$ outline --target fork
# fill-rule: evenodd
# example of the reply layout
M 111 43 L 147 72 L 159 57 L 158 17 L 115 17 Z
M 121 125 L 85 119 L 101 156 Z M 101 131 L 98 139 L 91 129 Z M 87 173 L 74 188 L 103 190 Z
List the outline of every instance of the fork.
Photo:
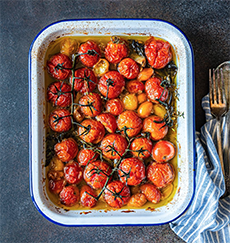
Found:
M 218 153 L 221 165 L 222 171 L 224 177 L 225 179 L 225 173 L 224 166 L 222 149 L 221 138 L 221 117 L 226 113 L 227 109 L 227 103 L 225 95 L 224 85 L 223 78 L 223 74 L 222 69 L 218 69 L 216 72 L 217 76 L 217 81 L 216 78 L 214 68 L 213 70 L 209 69 L 209 91 L 210 105 L 211 113 L 216 117 L 217 123 L 217 137 Z

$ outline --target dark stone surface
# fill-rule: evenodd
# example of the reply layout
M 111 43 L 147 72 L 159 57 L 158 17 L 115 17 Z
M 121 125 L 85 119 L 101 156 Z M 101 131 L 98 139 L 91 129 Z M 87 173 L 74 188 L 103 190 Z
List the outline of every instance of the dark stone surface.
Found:
M 115 242 L 183 242 L 170 230 L 169 225 L 150 227 L 97 227 L 69 228 L 57 226 L 44 219 L 37 211 L 31 200 L 29 190 L 28 135 L 28 77 L 27 72 L 28 53 L 31 42 L 39 31 L 50 23 L 63 19 L 102 18 L 158 18 L 171 22 L 179 27 L 187 35 L 193 46 L 195 57 L 195 69 L 196 83 L 195 87 L 196 123 L 197 131 L 204 124 L 204 115 L 200 105 L 201 99 L 208 91 L 208 69 L 215 67 L 223 61 L 230 59 L 229 24 L 230 1 L 193 1 L 179 0 L 175 1 L 159 0 L 150 1 L 124 0 L 96 1 L 82 0 L 78 1 L 70 0 L 46 0 L 42 1 L 16 0 L 6 1 L 0 0 L 0 118 L 0 172 L 0 184 L 1 188 L 0 199 L 0 241 L 9 243 L 15 242 Z

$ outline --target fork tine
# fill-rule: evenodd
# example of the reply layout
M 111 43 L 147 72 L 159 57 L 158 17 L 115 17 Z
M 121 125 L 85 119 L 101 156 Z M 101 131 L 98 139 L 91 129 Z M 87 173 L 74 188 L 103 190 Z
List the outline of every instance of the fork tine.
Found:
M 215 74 L 215 70 L 213 69 L 212 70 L 213 87 L 213 93 L 214 99 L 213 97 L 214 101 L 213 103 L 217 103 L 218 99 L 219 93 L 217 89 L 218 89 L 217 86 L 216 78 Z
M 220 75 L 221 79 L 220 82 L 221 80 L 222 90 L 222 95 L 223 103 L 227 104 L 226 95 L 225 89 L 224 78 L 223 74 L 223 70 L 221 67 L 220 71 Z
M 212 73 L 210 68 L 209 70 L 209 94 L 210 104 L 213 103 L 213 91 L 212 86 L 213 88 L 212 81 Z

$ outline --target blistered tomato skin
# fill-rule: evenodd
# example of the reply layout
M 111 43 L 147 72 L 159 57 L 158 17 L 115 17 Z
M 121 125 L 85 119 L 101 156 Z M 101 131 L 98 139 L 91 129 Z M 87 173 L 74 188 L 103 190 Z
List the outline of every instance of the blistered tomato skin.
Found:
M 50 192 L 52 192 L 54 194 L 59 194 L 64 187 L 65 185 L 65 183 L 63 179 L 59 180 L 51 180 L 53 179 L 49 180 L 49 188 Z
M 83 149 L 81 150 L 80 150 L 77 157 L 78 161 L 81 166 L 86 166 L 88 162 L 91 162 L 96 160 L 98 156 L 97 152 L 96 154 L 92 149 Z
M 79 52 L 78 51 L 79 59 L 82 64 L 88 67 L 93 67 L 99 60 L 101 56 L 101 52 L 99 47 L 98 46 L 96 42 L 88 40 L 88 41 L 80 45 Z
M 131 151 L 132 149 L 132 154 L 136 157 L 143 159 L 149 158 L 151 154 L 152 150 L 152 145 L 153 147 L 151 140 L 147 138 L 139 137 L 141 138 L 138 138 L 134 139 L 130 146 Z
M 128 145 L 127 140 L 122 136 L 118 134 L 110 134 L 103 138 L 100 147 L 104 156 L 110 159 L 120 159 L 120 158 L 124 153 Z
M 154 146 L 152 152 L 152 157 L 156 162 L 161 163 L 167 162 L 172 159 L 175 155 L 175 148 L 174 144 L 170 142 L 165 140 L 160 140 L 162 141 L 158 141 Z
M 60 54 L 56 54 L 50 58 L 47 62 L 47 70 L 50 75 L 54 78 L 59 80 L 63 80 L 67 79 L 70 75 L 71 73 L 72 63 L 69 57 L 63 54 L 59 53 Z
M 115 71 L 109 71 L 100 78 L 98 85 L 98 89 L 103 96 L 108 98 L 110 99 L 117 98 L 121 93 L 125 85 L 125 81 L 123 77 L 119 72 Z
M 111 114 L 115 116 L 117 116 L 123 112 L 124 110 L 123 104 L 121 100 L 117 98 L 118 99 L 111 99 L 107 101 L 106 106 L 106 110 Z
M 61 142 L 56 144 L 54 147 L 54 149 L 59 159 L 64 162 L 67 162 L 74 159 L 76 156 L 78 152 L 78 146 L 76 141 L 72 138 L 68 138 L 61 141 Z
M 106 182 L 108 178 L 112 171 L 111 167 L 106 163 L 102 161 L 93 161 L 93 162 L 88 164 L 84 171 L 84 179 L 86 183 L 94 189 L 102 189 Z
M 175 176 L 175 174 L 173 166 L 169 163 L 160 163 L 152 162 L 147 168 L 147 172 L 146 170 L 148 180 L 149 180 L 158 188 L 162 188 L 166 186 L 174 180 Z
M 128 203 L 128 202 L 130 198 L 130 188 L 120 181 L 114 181 L 110 183 L 109 183 L 106 188 L 104 192 L 104 198 L 107 204 L 112 207 L 116 208 L 120 208 Z
M 147 96 L 151 101 L 155 103 L 159 103 L 158 99 L 159 100 L 163 102 L 167 100 L 168 96 L 168 89 L 161 86 L 161 80 L 159 78 L 155 77 L 153 77 L 146 81 L 145 85 L 145 89 Z
M 92 70 L 88 68 L 84 67 L 76 70 L 74 74 L 74 90 L 83 94 L 84 94 L 87 92 L 92 92 L 96 87 L 98 82 L 97 78 Z M 72 76 L 70 79 L 70 83 L 72 84 Z
M 99 115 L 96 118 L 96 120 L 102 123 L 106 130 L 110 133 L 115 133 L 115 132 L 117 128 L 116 118 L 111 114 L 109 113 L 103 113 Z
M 85 141 L 86 142 L 96 144 L 100 142 L 103 138 L 105 134 L 105 129 L 103 125 L 99 122 L 95 120 L 91 119 L 85 119 L 81 124 L 78 129 L 78 133 L 81 139 Z
M 144 90 L 145 86 L 143 83 L 137 80 L 131 80 L 133 81 L 129 81 L 126 86 L 129 93 L 140 93 Z
M 130 137 L 134 137 L 135 136 L 141 131 L 142 127 L 142 121 L 140 117 L 133 111 L 125 111 L 119 115 L 117 121 L 117 123 L 119 130 L 123 130 L 126 128 L 127 135 Z
M 79 101 L 80 107 L 81 112 L 85 115 L 89 117 L 94 117 L 100 114 L 101 113 L 102 105 L 101 97 L 96 93 L 90 93 L 81 97 Z
M 141 192 L 146 196 L 147 200 L 153 203 L 157 203 L 159 202 L 161 197 L 161 193 L 154 185 L 149 183 L 146 183 L 140 186 L 140 188 Z
M 145 178 L 146 177 L 145 172 L 145 166 L 143 162 L 137 158 L 133 157 L 135 158 L 129 158 L 123 159 L 119 167 L 118 173 L 121 181 L 126 184 L 130 186 L 135 186 L 140 184 Z
M 81 205 L 85 207 L 92 208 L 96 206 L 97 202 L 98 201 L 94 198 L 96 197 L 97 197 L 97 196 L 93 189 L 87 185 L 83 185 L 80 191 L 80 201 Z
M 142 193 L 138 193 L 133 195 L 132 195 L 128 203 L 128 206 L 135 207 L 142 207 L 147 201 L 146 196 Z
M 159 117 L 154 115 L 144 119 L 143 124 L 143 132 L 149 132 L 150 134 L 150 138 L 155 141 L 162 139 L 167 135 L 168 131 L 168 126 L 164 124 L 166 123 Z
M 77 186 L 73 185 L 69 185 L 69 186 L 64 187 L 60 193 L 59 195 L 60 199 L 60 202 L 65 205 L 70 207 L 75 205 L 79 202 L 80 196 L 79 190 Z
M 64 168 L 64 177 L 67 182 L 71 184 L 78 184 L 82 181 L 83 177 L 83 170 L 79 165 L 77 162 L 69 162 Z
M 49 125 L 52 130 L 58 132 L 65 132 L 71 129 L 72 126 L 71 115 L 69 111 L 65 109 L 56 109 L 50 114 L 49 119 Z
M 172 53 L 170 44 L 167 42 L 162 40 L 158 40 L 153 37 L 152 37 L 146 41 L 145 46 L 145 54 L 147 58 L 148 62 L 153 68 L 158 69 L 164 68 L 172 59 Z
M 140 69 L 138 65 L 133 59 L 129 58 L 126 58 L 122 60 L 118 65 L 118 69 L 119 73 L 125 77 L 125 78 L 130 79 L 135 79 L 138 75 L 140 71 Z
M 66 107 L 70 106 L 71 102 L 71 86 L 68 84 L 62 81 L 58 81 L 49 85 L 48 89 L 47 90 L 47 98 L 48 102 L 52 103 L 53 106 Z

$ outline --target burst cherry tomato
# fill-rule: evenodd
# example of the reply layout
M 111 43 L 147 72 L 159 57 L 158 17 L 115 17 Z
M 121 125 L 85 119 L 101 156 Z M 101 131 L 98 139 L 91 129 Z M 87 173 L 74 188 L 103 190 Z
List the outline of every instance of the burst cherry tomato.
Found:
M 146 41 L 145 46 L 145 54 L 149 63 L 153 68 L 160 69 L 165 67 L 172 59 L 172 53 L 170 44 L 167 42 L 162 40 L 158 40 L 153 37 L 152 37 Z
M 80 45 L 79 52 L 77 53 L 81 56 L 79 56 L 79 60 L 80 60 L 82 64 L 88 67 L 92 67 L 99 61 L 101 54 L 101 53 L 100 49 L 96 43 L 96 42 L 88 40 L 88 41 Z
M 118 99 L 111 99 L 107 101 L 106 106 L 106 110 L 111 114 L 115 116 L 117 116 L 122 113 L 124 109 L 123 104 L 121 100 L 117 98 Z
M 60 198 L 60 202 L 65 205 L 70 207 L 77 204 L 79 202 L 80 196 L 79 190 L 77 186 L 73 185 L 69 185 L 69 186 L 64 187 L 60 193 L 59 196 Z
M 118 134 L 110 134 L 103 138 L 103 139 L 100 147 L 104 156 L 110 159 L 119 159 L 124 153 L 128 145 L 127 141 L 125 138 Z
M 120 165 L 119 166 L 118 175 L 119 173 L 120 180 L 128 185 L 133 186 L 139 185 L 145 178 L 145 166 L 143 162 L 137 158 L 133 157 L 134 158 L 129 158 L 123 159 Z
M 65 185 L 65 181 L 63 179 L 59 180 L 51 180 L 53 179 L 49 180 L 49 188 L 50 192 L 52 192 L 54 194 L 59 194 L 64 187 Z
M 150 134 L 151 139 L 155 141 L 159 140 L 165 137 L 168 131 L 168 126 L 164 124 L 166 123 L 159 117 L 154 115 L 144 119 L 143 124 L 143 131 L 145 132 L 149 132 Z
M 131 151 L 132 149 L 132 154 L 136 157 L 143 159 L 150 157 L 152 149 L 152 143 L 150 139 L 141 137 L 139 138 L 134 139 L 130 146 Z
M 100 114 L 101 113 L 102 105 L 101 97 L 96 93 L 92 93 L 85 95 L 81 97 L 79 101 L 80 107 L 81 112 L 85 115 L 90 117 L 94 117 Z
M 126 86 L 129 93 L 140 93 L 144 90 L 145 86 L 143 83 L 137 80 L 131 80 L 133 81 L 129 81 Z
M 131 137 L 135 136 L 141 131 L 142 127 L 142 121 L 140 117 L 133 111 L 124 111 L 124 112 L 120 114 L 117 120 L 118 129 L 123 130 L 125 129 L 128 136 Z
M 59 53 L 50 58 L 48 62 L 47 60 L 47 69 L 49 74 L 54 78 L 59 80 L 63 80 L 67 79 L 70 75 L 71 73 L 72 63 L 69 57 L 63 54 Z
M 171 142 L 163 140 L 162 140 L 160 141 L 159 141 L 153 146 L 152 155 L 153 158 L 156 162 L 161 163 L 166 162 L 172 159 L 175 155 L 175 146 Z
M 159 103 L 158 99 L 159 100 L 163 102 L 168 99 L 168 93 L 169 93 L 167 88 L 163 88 L 160 84 L 161 84 L 161 80 L 159 78 L 155 77 L 153 77 L 146 81 L 145 85 L 145 89 L 147 96 L 151 101 L 155 103 Z
M 71 129 L 72 125 L 71 119 L 71 115 L 69 111 L 65 109 L 56 109 L 50 114 L 49 119 L 49 125 L 52 130 L 58 132 L 65 132 Z
M 161 193 L 153 184 L 147 183 L 140 186 L 140 188 L 141 192 L 146 196 L 147 200 L 153 203 L 157 203 L 159 202 L 161 197 Z
M 109 71 L 100 78 L 98 85 L 98 89 L 103 96 L 110 99 L 118 97 L 122 91 L 125 85 L 125 81 L 123 77 L 119 72 L 115 71 Z
M 107 186 L 104 192 L 104 198 L 107 204 L 112 207 L 116 208 L 120 208 L 128 203 L 128 202 L 130 198 L 130 188 L 120 181 L 114 181 L 107 185 Z
M 147 172 L 146 170 L 148 180 L 149 180 L 158 188 L 163 188 L 174 180 L 175 175 L 173 166 L 169 163 L 158 163 L 152 162 L 147 168 Z
M 54 149 L 59 159 L 64 162 L 67 162 L 74 159 L 76 156 L 78 152 L 78 146 L 76 141 L 72 138 L 68 138 L 61 141 L 61 142 L 56 144 L 54 147 Z
M 102 189 L 106 182 L 108 178 L 112 171 L 111 167 L 106 163 L 102 161 L 93 161 L 93 162 L 88 164 L 84 171 L 84 179 L 86 183 L 94 189 Z
M 129 58 L 126 58 L 124 59 L 119 63 L 118 68 L 119 73 L 125 77 L 125 78 L 130 79 L 134 79 L 138 76 L 140 69 L 138 65 L 133 59 Z
M 96 117 L 97 121 L 101 122 L 109 133 L 115 133 L 115 132 L 117 128 L 116 118 L 113 115 L 109 113 L 103 113 L 101 114 Z
M 97 152 L 96 154 L 92 149 L 85 149 L 87 148 L 80 150 L 77 157 L 78 159 L 79 164 L 82 166 L 86 166 L 89 161 L 91 162 L 96 160 L 98 156 Z
M 103 125 L 99 122 L 95 120 L 91 119 L 85 119 L 81 124 L 78 129 L 78 133 L 80 136 L 80 138 L 86 142 L 96 144 L 100 142 L 103 138 L 105 134 L 105 130 Z
M 71 184 L 77 184 L 81 182 L 83 178 L 83 170 L 79 165 L 77 162 L 69 162 L 64 168 L 64 176 L 66 181 Z
M 74 90 L 81 93 L 92 92 L 95 88 L 97 85 L 98 81 L 93 71 L 94 70 L 92 70 L 88 68 L 84 67 L 76 70 L 74 74 Z M 72 85 L 72 78 L 71 76 L 70 82 Z
M 48 89 L 47 90 L 47 100 L 52 103 L 53 106 L 68 107 L 71 103 L 71 86 L 68 84 L 62 81 L 58 81 L 49 85 Z
M 106 47 L 105 50 L 105 56 L 107 60 L 111 63 L 115 64 L 119 63 L 122 59 L 128 56 L 128 50 L 126 42 L 124 40 L 117 37 L 113 37 L 113 39 L 109 42 L 108 42 Z
M 97 200 L 94 198 L 97 196 L 93 189 L 87 185 L 83 185 L 80 191 L 80 201 L 82 206 L 91 208 L 95 206 L 96 206 Z

